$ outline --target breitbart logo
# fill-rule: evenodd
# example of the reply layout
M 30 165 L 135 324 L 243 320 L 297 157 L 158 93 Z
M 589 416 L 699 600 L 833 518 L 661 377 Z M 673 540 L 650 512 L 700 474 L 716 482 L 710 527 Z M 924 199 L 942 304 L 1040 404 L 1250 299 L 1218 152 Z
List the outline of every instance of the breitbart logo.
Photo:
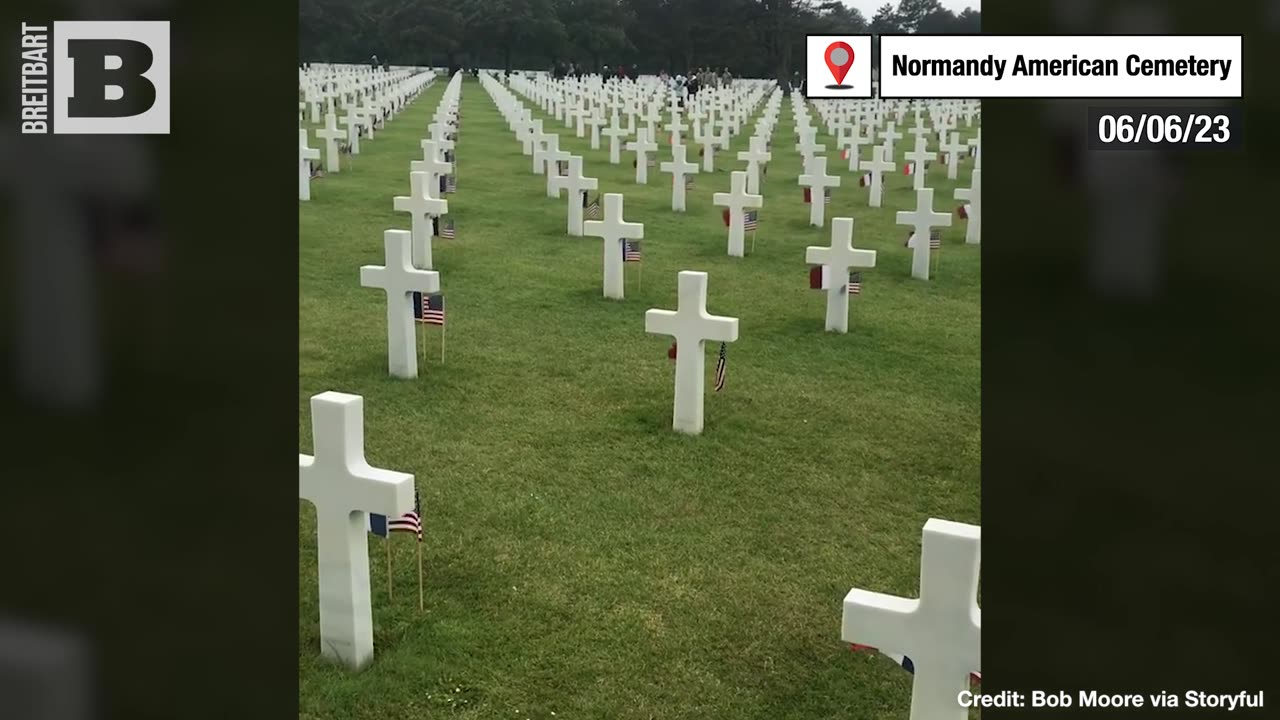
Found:
M 22 23 L 20 41 L 20 124 L 23 134 L 170 134 L 170 22 L 164 21 L 59 22 L 48 24 Z

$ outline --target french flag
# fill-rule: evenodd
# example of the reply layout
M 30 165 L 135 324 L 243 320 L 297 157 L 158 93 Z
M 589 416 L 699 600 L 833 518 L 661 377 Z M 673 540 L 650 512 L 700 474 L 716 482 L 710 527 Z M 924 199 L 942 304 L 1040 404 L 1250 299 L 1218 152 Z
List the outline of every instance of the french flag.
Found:
M 907 176 L 912 176 L 915 172 L 915 162 L 906 162 L 903 167 L 903 174 Z
M 859 185 L 862 187 L 867 187 L 871 185 L 871 177 L 869 173 L 862 175 L 859 179 Z
M 964 205 L 958 206 L 956 211 L 958 216 L 962 219 L 966 219 L 967 220 L 970 216 L 970 204 L 966 204 Z
M 809 204 L 811 203 L 811 188 L 803 188 L 803 199 L 804 203 Z

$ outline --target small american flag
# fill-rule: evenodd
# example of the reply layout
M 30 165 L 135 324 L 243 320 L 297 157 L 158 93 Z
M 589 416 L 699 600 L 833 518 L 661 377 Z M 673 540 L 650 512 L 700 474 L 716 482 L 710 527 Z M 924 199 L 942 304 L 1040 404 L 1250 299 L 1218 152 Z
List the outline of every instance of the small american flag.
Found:
M 445 175 L 443 180 L 444 184 L 443 193 L 456 193 L 457 189 L 457 182 L 455 174 Z
M 414 296 L 414 319 L 421 323 L 445 326 L 445 312 L 443 296 L 440 292 L 425 295 L 415 291 Z
M 753 232 L 757 230 L 758 224 L 758 211 L 756 210 L 745 212 L 744 219 L 744 231 Z
M 940 231 L 936 229 L 931 229 L 930 234 L 930 251 L 940 249 L 941 245 Z M 908 231 L 907 239 L 904 245 L 909 247 L 915 234 L 914 231 Z
M 623 250 L 624 262 L 641 262 L 641 244 L 639 240 L 623 240 Z
M 727 360 L 726 356 L 727 348 L 727 343 L 722 342 L 719 353 L 715 369 L 715 391 L 719 392 L 725 387 L 725 381 Z
M 439 237 L 446 239 L 456 239 L 456 229 L 455 222 L 451 219 L 449 220 L 445 220 L 440 223 L 440 228 Z
M 860 295 L 862 285 L 860 272 L 851 272 L 849 275 L 847 290 L 850 295 Z
M 829 188 L 824 188 L 824 204 L 830 204 L 832 200 L 832 190 Z
M 423 533 L 420 514 L 420 498 L 417 490 L 415 488 L 415 501 L 414 510 L 388 523 L 388 530 L 391 532 L 411 532 L 415 533 L 419 542 L 423 540 Z
M 685 177 L 685 186 L 686 190 L 690 190 L 694 189 L 695 183 L 694 177 L 691 175 Z
M 368 528 L 369 532 L 383 538 L 388 538 L 390 532 L 411 532 L 415 533 L 419 542 L 423 541 L 423 533 L 420 512 L 420 498 L 418 492 L 415 488 L 415 499 L 414 510 L 388 522 L 388 518 L 384 515 L 372 513 L 368 514 Z
M 882 652 L 873 647 L 854 643 L 856 644 L 851 644 L 850 649 L 855 652 L 881 654 L 893 660 L 908 672 L 914 675 L 914 663 L 910 658 L 902 654 Z M 970 672 L 970 681 L 974 684 L 981 684 L 981 672 Z

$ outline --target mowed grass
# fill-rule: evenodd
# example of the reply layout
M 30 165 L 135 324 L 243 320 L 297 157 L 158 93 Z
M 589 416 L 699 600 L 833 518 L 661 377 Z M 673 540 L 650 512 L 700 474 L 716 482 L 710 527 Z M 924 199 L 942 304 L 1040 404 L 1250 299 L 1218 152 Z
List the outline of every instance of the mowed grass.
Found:
M 630 153 L 618 167 L 608 164 L 607 137 L 599 150 L 539 112 L 605 191 L 626 193 L 626 219 L 645 223 L 643 278 L 629 264 L 626 301 L 602 299 L 601 240 L 565 235 L 566 199 L 551 200 L 484 89 L 471 78 L 463 84 L 458 193 L 447 197 L 459 236 L 434 243 L 448 314 L 446 363 L 440 364 L 441 329 L 426 327 L 426 358 L 415 381 L 390 379 L 386 371 L 385 295 L 359 285 L 359 266 L 383 263 L 383 230 L 409 227 L 407 216 L 392 211 L 392 196 L 408 193 L 408 168 L 446 84 L 440 79 L 355 156 L 355 170 L 316 180 L 310 203 L 300 203 L 300 452 L 312 452 L 309 397 L 330 389 L 365 397 L 366 454 L 372 465 L 415 474 L 424 513 L 425 612 L 418 612 L 415 542 L 405 534 L 392 539 L 394 596 L 389 596 L 383 540 L 369 538 L 377 659 L 360 674 L 333 667 L 319 656 L 314 511 L 300 502 L 300 718 L 388 718 L 904 718 L 910 703 L 910 676 L 887 658 L 852 653 L 840 637 L 841 600 L 851 586 L 916 597 L 921 527 L 930 516 L 979 523 L 979 250 L 963 244 L 963 220 L 947 229 L 936 279 L 916 282 L 894 211 L 915 207 L 909 176 L 889 175 L 884 208 L 868 209 L 867 194 L 820 133 L 843 180 L 827 215 L 855 217 L 855 246 L 879 251 L 878 267 L 864 272 L 864 295 L 854 299 L 849 335 L 824 333 L 825 294 L 808 289 L 805 246 L 829 244 L 830 229 L 811 228 L 801 194 L 790 101 L 784 99 L 755 247 L 745 259 L 726 256 L 726 230 L 710 194 L 726 190 L 751 126 L 717 157 L 717 173 L 698 176 L 685 214 L 670 211 L 670 177 L 651 168 L 648 186 L 635 186 Z M 671 432 L 673 365 L 665 356 L 671 338 L 644 333 L 644 310 L 675 307 L 678 270 L 709 272 L 709 311 L 740 318 L 740 341 L 729 345 L 727 388 L 706 397 L 706 431 L 698 438 Z M 929 175 L 940 210 L 954 209 L 953 183 L 937 163 Z M 965 160 L 959 182 L 967 187 L 972 161 Z M 707 343 L 709 376 L 719 345 Z

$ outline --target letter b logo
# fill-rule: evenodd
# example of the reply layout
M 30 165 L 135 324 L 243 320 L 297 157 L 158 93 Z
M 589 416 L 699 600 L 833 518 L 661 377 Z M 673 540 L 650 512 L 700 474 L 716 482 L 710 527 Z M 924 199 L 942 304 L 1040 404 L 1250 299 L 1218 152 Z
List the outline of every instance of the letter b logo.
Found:
M 170 130 L 170 43 L 168 22 L 77 22 L 54 22 L 53 130 L 58 134 L 168 134 Z

